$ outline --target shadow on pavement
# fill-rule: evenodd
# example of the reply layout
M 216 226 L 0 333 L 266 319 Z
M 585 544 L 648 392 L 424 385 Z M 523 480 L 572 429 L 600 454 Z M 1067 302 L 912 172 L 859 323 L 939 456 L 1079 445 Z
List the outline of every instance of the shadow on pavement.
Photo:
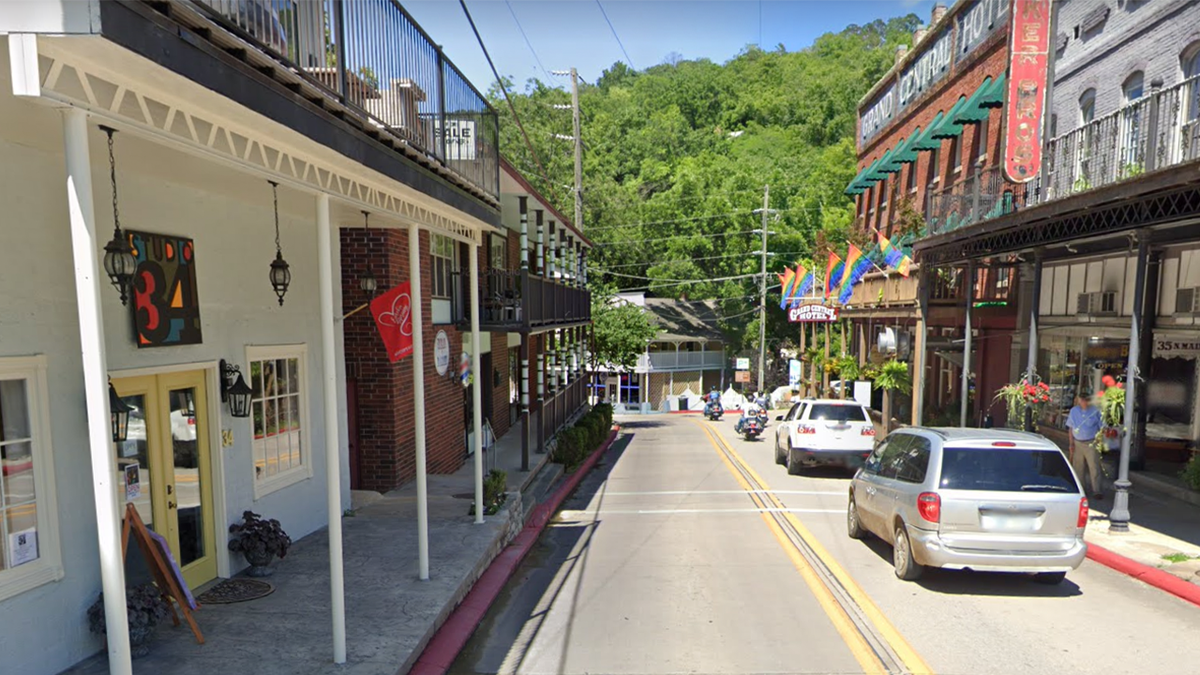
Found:
M 844 480 L 852 479 L 857 469 L 848 469 L 840 467 L 828 466 L 819 466 L 814 468 L 803 469 L 800 476 L 809 478 L 826 480 L 831 479 Z
M 625 417 L 616 420 L 622 430 L 631 429 L 646 429 L 664 427 L 669 426 L 665 420 L 653 419 L 647 419 L 635 417 Z
M 929 591 L 951 595 L 967 595 L 1005 597 L 1035 597 L 1058 598 L 1079 596 L 1083 591 L 1071 580 L 1069 572 L 1066 580 L 1057 585 L 1038 584 L 1030 574 L 1017 573 L 980 572 L 927 568 L 921 579 L 914 582 L 907 582 L 896 579 L 896 583 L 914 583 Z M 877 537 L 871 537 L 863 542 L 891 568 L 893 548 Z
M 531 647 L 547 623 L 551 608 L 557 603 L 568 602 L 568 617 L 564 629 L 569 637 L 580 580 L 585 571 L 592 537 L 602 521 L 595 514 L 578 519 L 566 520 L 553 516 L 535 545 L 508 582 L 476 631 L 447 673 L 463 675 L 477 673 L 516 672 L 520 670 Z M 576 491 L 563 502 L 561 509 L 582 510 L 598 497 L 597 512 L 602 505 L 608 476 L 635 436 L 626 430 L 647 426 L 642 422 L 622 425 L 622 433 L 604 457 L 582 481 Z M 559 657 L 565 663 L 566 653 Z M 563 639 L 562 644 L 569 644 L 569 639 Z M 662 424 L 651 422 L 650 427 Z

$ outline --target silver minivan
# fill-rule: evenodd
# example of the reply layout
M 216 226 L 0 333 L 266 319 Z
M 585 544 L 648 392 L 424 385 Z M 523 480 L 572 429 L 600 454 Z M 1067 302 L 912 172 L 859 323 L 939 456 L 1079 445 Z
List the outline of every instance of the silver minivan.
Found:
M 1039 435 L 1011 430 L 909 427 L 892 433 L 880 441 L 851 482 L 847 519 L 848 534 L 855 539 L 872 533 L 893 545 L 895 574 L 906 581 L 918 578 L 925 567 L 972 570 L 1035 573 L 1043 583 L 1060 583 L 1068 571 L 1079 567 L 1086 555 L 1084 533 L 1088 518 L 1088 502 L 1065 456 L 1056 445 Z

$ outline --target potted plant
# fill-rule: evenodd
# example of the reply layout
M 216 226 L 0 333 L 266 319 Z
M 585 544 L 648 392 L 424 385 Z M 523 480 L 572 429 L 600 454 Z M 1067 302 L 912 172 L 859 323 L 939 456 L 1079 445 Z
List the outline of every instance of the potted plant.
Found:
M 1122 436 L 1125 432 L 1124 423 L 1125 391 L 1122 383 L 1118 383 L 1112 376 L 1105 375 L 1102 381 L 1106 388 L 1102 391 L 1098 392 L 1093 403 L 1100 409 L 1103 426 L 1101 433 L 1097 434 L 1094 443 L 1097 450 L 1102 453 L 1109 450 L 1116 450 L 1120 448 Z
M 1050 401 L 1049 387 L 1043 382 L 1031 382 L 1026 377 L 1018 382 L 1006 384 L 997 391 L 993 401 L 1001 401 L 1005 402 L 1010 427 L 1019 428 L 1022 424 L 1025 410 L 1027 406 L 1032 410 L 1033 428 L 1028 431 L 1036 431 L 1036 421 L 1039 416 L 1041 408 Z
M 883 424 L 885 434 L 891 430 L 891 397 L 893 392 L 912 390 L 912 379 L 907 362 L 892 359 L 884 363 L 879 367 L 878 372 L 874 379 L 874 387 L 884 391 L 883 402 Z
M 169 608 L 157 587 L 150 583 L 126 589 L 126 603 L 129 637 L 132 657 L 137 658 L 149 653 L 148 642 L 159 622 L 166 619 L 169 613 Z M 87 615 L 90 631 L 96 634 L 106 635 L 106 624 L 103 593 L 100 598 L 87 609 Z
M 271 575 L 274 570 L 268 566 L 276 556 L 284 558 L 292 541 L 282 528 L 278 520 L 274 519 L 264 520 L 257 514 L 247 510 L 243 514 L 242 522 L 231 524 L 228 531 L 233 535 L 228 544 L 229 551 L 241 553 L 252 567 L 246 573 L 252 577 L 263 577 Z

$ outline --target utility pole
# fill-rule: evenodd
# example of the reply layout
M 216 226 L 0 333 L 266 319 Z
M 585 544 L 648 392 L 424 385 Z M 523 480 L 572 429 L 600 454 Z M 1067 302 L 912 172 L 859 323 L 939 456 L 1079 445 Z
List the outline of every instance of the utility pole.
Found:
M 574 181 L 575 227 L 582 231 L 582 152 L 581 121 L 579 99 L 578 74 L 576 68 L 572 67 L 570 73 L 572 84 L 572 102 L 574 149 Z
M 759 392 L 764 392 L 765 358 L 766 291 L 767 283 L 766 272 L 767 248 L 769 205 L 769 185 L 765 185 L 763 206 L 761 212 L 760 287 L 760 346 L 759 351 L 757 388 Z

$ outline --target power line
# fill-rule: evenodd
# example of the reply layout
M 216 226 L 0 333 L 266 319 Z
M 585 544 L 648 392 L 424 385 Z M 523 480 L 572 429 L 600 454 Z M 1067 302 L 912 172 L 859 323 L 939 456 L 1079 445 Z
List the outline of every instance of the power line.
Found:
M 531 143 L 514 105 L 487 49 L 468 9 L 465 0 L 459 0 L 460 4 L 494 76 L 497 82 L 523 138 L 526 147 L 540 170 L 543 179 L 547 184 L 551 184 L 547 173 Z
M 753 274 L 739 275 L 700 280 L 679 281 L 670 283 L 656 284 L 642 288 L 620 289 L 619 292 L 647 291 L 647 290 L 691 284 L 738 280 L 750 278 L 756 278 L 760 275 L 754 272 Z
M 637 71 L 637 69 L 625 48 L 616 30 L 604 9 L 600 0 L 596 0 L 596 3 L 600 10 L 605 20 L 608 24 L 613 35 L 616 40 L 630 67 Z
M 594 243 L 593 246 L 597 247 L 645 243 L 661 241 L 668 241 L 684 237 L 689 238 L 712 238 L 735 235 L 756 233 L 758 230 L 747 230 L 745 231 L 723 232 L 704 234 L 683 234 L 660 238 L 642 239 L 632 239 L 616 242 L 602 242 Z
M 507 5 L 520 33 L 539 67 L 549 81 L 551 77 L 545 68 L 532 44 L 522 26 L 520 21 L 517 16 L 514 9 L 509 0 L 504 0 Z
M 613 269 L 642 266 L 646 266 L 665 265 L 673 263 L 707 261 L 724 259 L 741 258 L 754 255 L 759 255 L 758 251 L 748 251 L 741 254 L 730 254 L 715 256 L 711 256 L 684 258 L 679 258 L 655 261 L 648 261 L 610 265 L 604 265 L 600 263 L 595 264 L 602 265 L 604 269 Z M 778 256 L 803 255 L 807 252 L 797 251 L 792 252 L 770 252 Z
M 625 229 L 637 227 L 680 223 L 747 215 L 757 215 L 757 210 L 746 210 L 744 211 L 735 211 L 669 220 L 640 222 L 601 226 L 587 228 L 586 233 L 617 229 Z M 822 211 L 824 207 L 793 207 L 782 209 L 772 209 L 773 214 L 803 211 L 810 211 L 817 212 Z M 799 234 L 797 233 L 783 233 L 787 234 Z

